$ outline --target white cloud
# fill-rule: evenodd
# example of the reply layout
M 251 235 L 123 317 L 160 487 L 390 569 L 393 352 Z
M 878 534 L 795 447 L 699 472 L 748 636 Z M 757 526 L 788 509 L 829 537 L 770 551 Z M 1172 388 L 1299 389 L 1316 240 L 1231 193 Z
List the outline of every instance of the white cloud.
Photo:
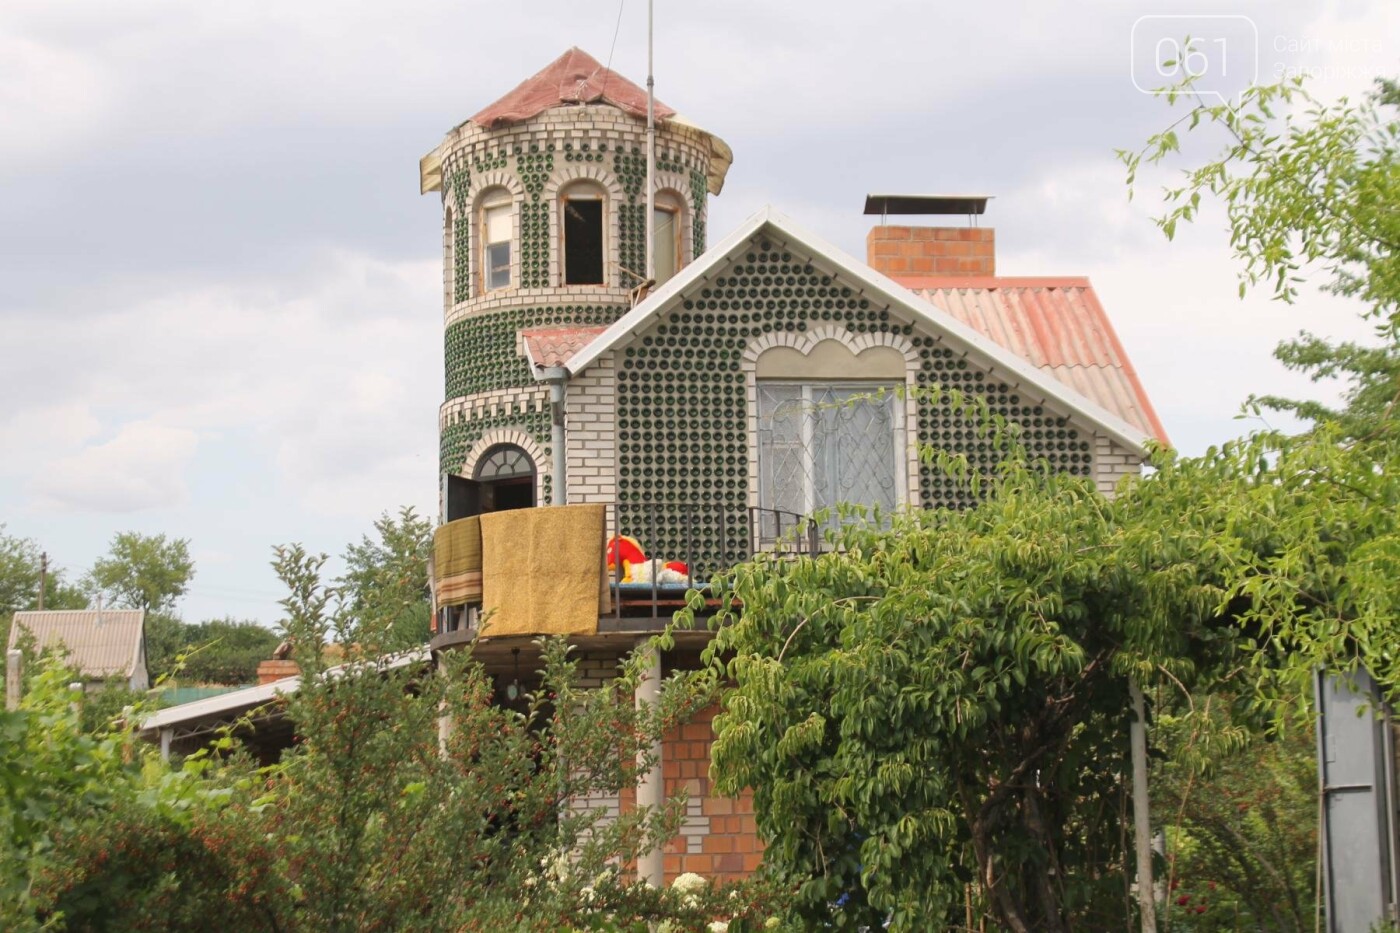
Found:
M 275 465 L 285 492 L 337 514 L 363 516 L 413 500 L 418 489 L 434 490 L 435 409 L 440 397 L 441 318 L 437 313 L 439 266 L 433 261 L 392 263 L 346 252 L 333 252 L 295 289 L 275 283 L 213 286 L 161 296 L 77 326 L 65 320 L 32 318 L 0 352 L 1 371 L 15 375 L 27 360 L 46 357 L 54 345 L 65 345 L 70 359 L 82 361 L 35 393 L 54 401 L 43 409 L 25 410 L 0 426 L 0 438 L 28 445 L 29 455 L 8 464 L 44 502 L 120 511 L 169 505 L 186 495 L 186 486 L 170 472 L 194 453 L 193 437 L 244 431 L 260 446 L 243 455 Z M 27 386 L 0 377 L 8 398 L 23 397 Z M 118 434 L 104 444 L 87 443 L 100 426 Z M 101 476 L 113 469 L 122 480 L 106 491 Z M 136 456 L 142 442 L 156 447 L 145 460 Z
M 42 461 L 58 452 L 69 450 L 87 441 L 99 432 L 101 425 L 88 404 L 74 401 L 10 409 L 5 421 L 0 421 L 0 450 L 10 451 L 13 455 L 0 459 L 0 473 L 14 471 L 27 462 Z
M 109 119 L 111 98 L 104 71 L 81 53 L 0 31 L 0 125 L 10 128 L 0 136 L 0 165 L 12 170 L 64 148 L 76 147 L 101 134 Z
M 41 465 L 42 469 L 32 478 L 32 488 L 43 506 L 102 513 L 129 512 L 181 505 L 189 500 L 187 469 L 198 445 L 197 432 L 161 425 L 148 420 L 124 424 L 111 440 L 86 446 L 74 454 Z

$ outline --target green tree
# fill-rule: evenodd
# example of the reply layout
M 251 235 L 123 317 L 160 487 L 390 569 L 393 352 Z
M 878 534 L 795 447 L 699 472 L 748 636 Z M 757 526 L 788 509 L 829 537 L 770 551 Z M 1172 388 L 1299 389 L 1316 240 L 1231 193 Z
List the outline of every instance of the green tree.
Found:
M 986 496 L 975 509 L 911 511 L 862 528 L 848 520 L 827 554 L 787 561 L 760 555 L 725 579 L 738 607 L 720 614 L 711 656 L 717 674 L 734 683 L 716 723 L 713 766 L 722 791 L 752 787 L 767 860 L 779 876 L 799 886 L 798 917 L 811 926 L 832 915 L 837 928 L 941 929 L 964 923 L 968 900 L 998 928 L 1011 930 L 1124 929 L 1132 922 L 1126 856 L 1128 680 L 1205 682 L 1232 666 L 1241 639 L 1223 608 L 1229 596 L 1214 540 L 1231 518 L 1227 503 L 1178 510 L 1140 483 L 1108 502 L 1086 478 L 1049 474 L 1019 459 L 1013 447 L 998 476 L 966 480 Z
M 38 545 L 30 539 L 18 538 L 4 533 L 4 525 L 0 524 L 0 613 L 7 619 L 13 612 L 31 608 L 36 601 L 40 575 L 40 551 Z
M 1154 721 L 1154 742 L 1166 753 L 1157 761 L 1152 780 L 1153 809 L 1168 831 L 1168 865 L 1162 881 L 1171 891 L 1166 906 L 1172 927 L 1200 931 L 1249 929 L 1277 933 L 1298 933 L 1313 929 L 1315 918 L 1317 775 L 1315 735 L 1308 721 L 1273 734 L 1240 726 L 1225 696 L 1195 697 L 1185 716 L 1166 712 L 1161 705 Z
M 111 543 L 108 555 L 95 561 L 86 581 L 90 590 L 103 595 L 112 605 L 144 610 L 149 614 L 169 614 L 186 591 L 195 571 L 186 539 L 168 539 L 164 534 L 146 535 L 134 532 L 116 534 Z
M 270 657 L 281 639 L 276 632 L 255 622 L 224 618 L 184 626 L 182 652 L 187 653 L 178 676 L 185 682 L 236 685 L 256 682 L 258 664 Z
M 288 587 L 286 629 L 295 635 L 304 670 L 300 690 L 286 701 L 300 740 L 275 767 L 257 768 L 228 735 L 173 768 L 159 760 L 151 746 L 114 733 L 83 734 L 68 707 L 67 671 L 48 667 L 22 713 L 0 715 L 0 733 L 14 752 L 0 759 L 0 923 L 5 929 L 206 930 L 213 916 L 232 928 L 274 930 L 646 931 L 669 922 L 671 929 L 701 930 L 713 919 L 761 920 L 775 905 L 776 892 L 750 887 L 694 891 L 656 890 L 631 879 L 620 867 L 680 826 L 682 801 L 612 817 L 570 804 L 594 794 L 618 792 L 636 781 L 637 759 L 659 734 L 710 700 L 702 686 L 669 681 L 656 708 L 637 709 L 631 698 L 644 666 L 628 660 L 610 688 L 581 691 L 574 662 L 562 640 L 538 644 L 538 683 L 522 712 L 497 705 L 493 680 L 468 652 L 441 659 L 446 670 L 431 671 L 427 653 L 380 654 L 393 629 L 379 619 L 344 630 L 361 648 L 355 659 L 328 675 L 318 644 L 337 630 L 336 600 L 319 579 L 323 559 L 294 546 L 279 551 L 278 570 Z M 439 717 L 450 713 L 457 727 L 440 740 Z
M 1305 373 L 1315 382 L 1338 381 L 1343 384 L 1342 405 L 1336 406 L 1310 399 L 1295 399 L 1273 395 L 1255 396 L 1251 403 L 1267 409 L 1287 412 L 1312 425 L 1328 423 L 1336 426 L 1344 443 L 1392 429 L 1394 405 L 1400 398 L 1400 343 L 1369 346 L 1351 342 L 1333 342 L 1303 332 L 1298 338 L 1281 343 L 1274 354 L 1288 369 Z
M 418 516 L 411 507 L 404 507 L 395 517 L 385 512 L 374 524 L 376 537 L 363 536 L 359 543 L 349 545 L 343 555 L 346 571 L 336 582 L 348 618 L 356 625 L 373 624 L 377 619 L 395 633 L 394 648 L 405 648 L 426 643 L 430 631 L 431 601 L 429 579 L 433 528 L 430 522 Z
M 190 646 L 191 640 L 189 633 L 191 627 L 176 617 L 162 613 L 148 613 L 144 619 L 148 670 L 152 684 L 177 673 L 177 662 L 181 653 Z
M 132 773 L 121 737 L 108 734 L 97 737 L 85 733 L 70 706 L 77 697 L 68 686 L 75 676 L 55 655 L 33 661 L 33 672 L 19 710 L 0 712 L 0 730 L 6 751 L 0 758 L 0 919 L 7 930 L 29 928 L 19 921 L 30 902 L 34 874 L 53 861 L 54 833 L 73 830 L 83 819 L 109 805 L 127 786 Z
M 0 523 L 0 645 L 7 644 L 9 629 L 14 612 L 38 608 L 39 583 L 42 573 L 42 554 L 40 546 L 31 539 L 15 537 L 5 533 L 4 525 Z M 46 609 L 73 609 L 86 607 L 86 598 L 80 589 L 69 584 L 62 569 L 51 564 L 46 581 L 44 605 Z
M 1167 211 L 1156 221 L 1169 238 L 1180 224 L 1197 220 L 1203 202 L 1224 205 L 1231 233 L 1231 247 L 1241 264 L 1240 291 L 1264 282 L 1282 302 L 1295 301 L 1309 268 L 1325 273 L 1329 290 L 1358 298 L 1384 338 L 1395 339 L 1400 309 L 1400 218 L 1400 125 L 1396 118 L 1400 90 L 1393 81 L 1378 79 L 1375 91 L 1357 104 L 1345 98 L 1329 105 L 1310 96 L 1302 79 L 1250 88 L 1235 102 L 1204 104 L 1190 81 L 1166 95 L 1170 103 L 1193 103 L 1183 116 L 1136 151 L 1120 151 L 1132 187 L 1142 166 L 1164 163 L 1180 151 L 1180 134 L 1212 127 L 1223 130 L 1224 143 L 1214 157 L 1185 170 L 1183 184 L 1165 190 Z
M 1293 302 L 1308 273 L 1322 272 L 1326 289 L 1359 299 L 1362 313 L 1375 324 L 1376 344 L 1334 343 L 1305 333 L 1277 348 L 1277 359 L 1317 381 L 1341 381 L 1341 405 L 1264 395 L 1250 400 L 1254 407 L 1289 412 L 1312 425 L 1303 438 L 1258 437 L 1251 444 L 1207 455 L 1227 494 L 1252 499 L 1241 511 L 1273 529 L 1273 547 L 1238 550 L 1238 595 L 1249 605 L 1242 620 L 1268 638 L 1250 663 L 1257 680 L 1281 687 L 1269 702 L 1306 710 L 1309 697 L 1306 683 L 1312 664 L 1345 670 L 1364 664 L 1397 696 L 1397 676 L 1384 619 L 1398 608 L 1393 573 L 1400 551 L 1395 525 L 1397 448 L 1395 405 L 1400 396 L 1400 270 L 1394 252 L 1400 237 L 1400 125 L 1395 116 L 1400 97 L 1394 82 L 1382 80 L 1361 103 L 1320 104 L 1300 81 L 1250 90 L 1234 105 L 1205 106 L 1186 89 L 1171 99 L 1195 103 L 1182 118 L 1135 153 L 1123 153 L 1131 184 L 1143 163 L 1163 163 L 1179 152 L 1179 133 L 1224 129 L 1223 147 L 1211 158 L 1186 170 L 1184 184 L 1166 190 L 1167 210 L 1157 221 L 1169 237 L 1206 204 L 1224 203 L 1230 223 L 1232 249 L 1242 265 L 1240 289 L 1266 283 L 1281 301 Z M 1211 724 L 1196 722 L 1188 730 L 1166 715 L 1159 737 L 1169 753 L 1157 772 L 1156 787 L 1180 846 L 1173 867 L 1216 888 L 1209 901 L 1198 887 L 1173 893 L 1172 910 L 1191 910 L 1192 929 L 1235 928 L 1226 917 L 1230 907 L 1261 928 L 1288 930 L 1311 926 L 1316 837 L 1314 750 L 1296 727 L 1272 742 L 1246 729 L 1245 744 L 1208 759 L 1190 753 L 1182 735 L 1211 735 Z M 1258 483 L 1241 482 L 1261 460 Z
M 1375 324 L 1377 345 L 1332 344 L 1306 335 L 1279 348 L 1284 363 L 1320 378 L 1340 377 L 1348 383 L 1341 409 L 1312 402 L 1263 397 L 1258 402 L 1312 419 L 1316 427 L 1304 437 L 1289 439 L 1265 435 L 1203 467 L 1235 491 L 1253 470 L 1248 458 L 1265 457 L 1272 487 L 1257 485 L 1244 492 L 1255 510 L 1266 507 L 1284 510 L 1265 519 L 1279 535 L 1272 553 L 1240 554 L 1241 593 L 1250 600 L 1250 623 L 1271 634 L 1279 654 L 1267 663 L 1280 663 L 1301 692 L 1308 665 L 1319 664 L 1342 671 L 1365 664 L 1395 698 L 1400 698 L 1400 673 L 1390 650 L 1385 619 L 1399 602 L 1394 571 L 1400 563 L 1400 538 L 1393 520 L 1399 496 L 1400 440 L 1393 407 L 1400 394 L 1400 263 L 1396 247 L 1400 245 L 1400 92 L 1393 81 L 1381 80 L 1365 99 L 1324 104 L 1310 96 L 1302 80 L 1249 89 L 1237 102 L 1209 105 L 1196 98 L 1189 83 L 1169 97 L 1194 106 L 1137 152 L 1122 153 L 1131 186 L 1143 165 L 1167 163 L 1180 152 L 1180 133 L 1221 129 L 1224 143 L 1214 156 L 1185 170 L 1183 183 L 1166 191 L 1167 210 L 1157 221 L 1169 237 L 1180 223 L 1196 220 L 1203 204 L 1223 203 L 1230 223 L 1232 248 L 1242 267 L 1240 289 L 1266 283 L 1280 301 L 1295 301 L 1307 273 L 1322 273 L 1327 289 L 1358 299 L 1362 314 Z

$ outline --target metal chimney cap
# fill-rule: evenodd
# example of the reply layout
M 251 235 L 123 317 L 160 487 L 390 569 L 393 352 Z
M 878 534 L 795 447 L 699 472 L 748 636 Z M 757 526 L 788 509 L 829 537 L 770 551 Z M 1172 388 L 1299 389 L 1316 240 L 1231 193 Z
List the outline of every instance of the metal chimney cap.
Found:
M 977 195 L 928 195 L 906 194 L 867 194 L 864 211 L 866 215 L 979 215 L 984 214 L 991 196 Z

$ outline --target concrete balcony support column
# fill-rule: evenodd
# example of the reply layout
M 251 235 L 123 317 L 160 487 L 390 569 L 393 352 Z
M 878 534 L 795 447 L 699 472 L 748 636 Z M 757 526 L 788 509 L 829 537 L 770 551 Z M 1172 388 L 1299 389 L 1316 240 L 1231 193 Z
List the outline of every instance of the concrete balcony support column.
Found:
M 665 799 L 662 760 L 662 745 L 659 735 L 651 750 L 655 762 L 648 770 L 641 774 L 636 793 L 636 805 L 656 811 L 662 807 Z M 635 701 L 638 709 L 648 706 L 655 706 L 659 700 L 662 678 L 660 653 L 645 642 L 639 642 L 639 650 L 647 651 L 648 670 L 635 689 Z M 658 888 L 664 885 L 663 847 L 659 846 L 639 856 L 637 862 L 638 878 Z
M 449 708 L 446 699 L 439 706 L 440 714 L 438 718 L 438 731 L 439 753 L 442 758 L 447 758 L 449 744 L 456 728 L 456 720 Z M 444 677 L 450 677 L 447 664 L 439 663 L 437 672 Z

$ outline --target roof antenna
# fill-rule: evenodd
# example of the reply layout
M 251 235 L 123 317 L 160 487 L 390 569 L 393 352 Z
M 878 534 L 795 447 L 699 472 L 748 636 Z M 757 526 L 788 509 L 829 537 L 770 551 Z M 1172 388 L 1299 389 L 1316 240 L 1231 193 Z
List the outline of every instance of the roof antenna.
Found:
M 653 26 L 654 0 L 648 0 L 648 32 L 647 115 L 646 218 L 644 222 L 646 251 L 646 279 L 650 282 L 656 279 L 654 238 L 656 144 L 655 137 Z

